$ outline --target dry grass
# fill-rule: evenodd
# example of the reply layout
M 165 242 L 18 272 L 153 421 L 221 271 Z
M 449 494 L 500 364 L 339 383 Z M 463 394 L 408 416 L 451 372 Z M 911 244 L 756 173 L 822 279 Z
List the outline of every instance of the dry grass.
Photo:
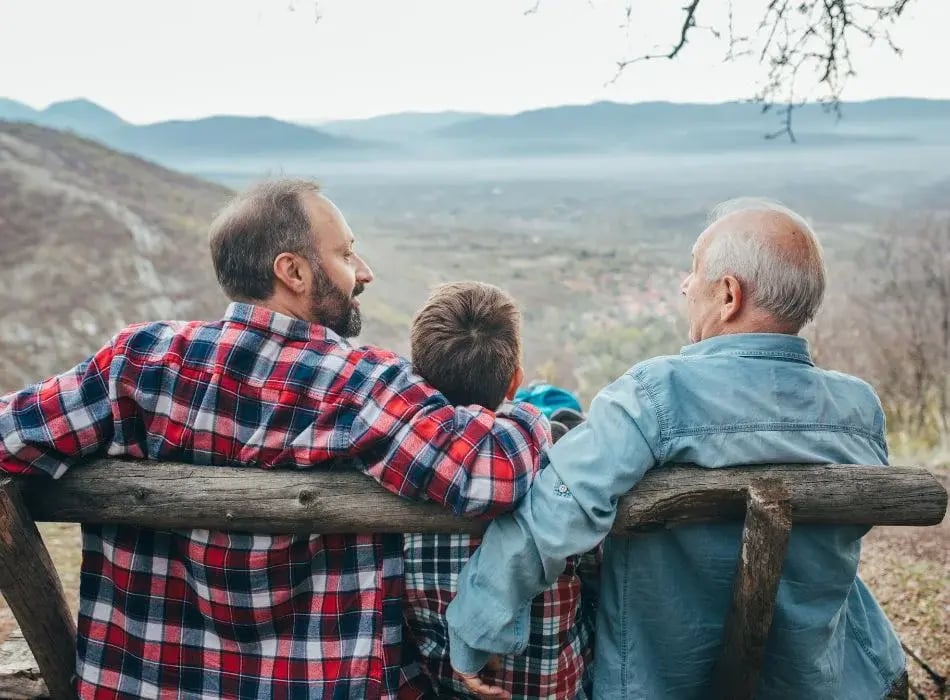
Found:
M 877 527 L 865 538 L 860 573 L 887 613 L 905 645 L 945 679 L 950 675 L 950 518 L 946 518 L 939 526 L 926 528 L 894 527 Z M 911 697 L 922 697 L 931 700 L 943 700 L 947 697 L 917 662 L 908 657 L 908 668 L 913 689 Z M 950 488 L 950 468 L 934 470 L 945 486 Z
M 65 595 L 74 616 L 78 613 L 79 578 L 81 562 L 81 538 L 79 525 L 60 523 L 41 523 L 38 527 L 50 553 L 63 585 Z M 5 639 L 16 626 L 16 622 L 10 610 L 0 595 L 0 640 Z

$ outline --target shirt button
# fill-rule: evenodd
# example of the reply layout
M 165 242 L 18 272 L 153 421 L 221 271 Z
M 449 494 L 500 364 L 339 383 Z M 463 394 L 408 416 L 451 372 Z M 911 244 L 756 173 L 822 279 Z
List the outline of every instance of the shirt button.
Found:
M 568 492 L 568 488 L 566 485 L 562 484 L 557 488 L 558 492 L 563 494 Z

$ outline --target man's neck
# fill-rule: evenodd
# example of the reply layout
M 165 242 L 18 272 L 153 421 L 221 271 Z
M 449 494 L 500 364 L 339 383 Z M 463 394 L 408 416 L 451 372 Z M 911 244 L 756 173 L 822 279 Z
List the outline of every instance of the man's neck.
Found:
M 304 318 L 296 309 L 294 304 L 276 295 L 266 300 L 260 300 L 246 301 L 243 303 L 249 303 L 286 316 L 300 320 L 309 321 L 309 319 Z
M 791 335 L 797 335 L 799 330 L 792 325 L 778 321 L 774 317 L 767 313 L 756 309 L 752 309 L 742 314 L 738 319 L 722 328 L 720 335 L 756 333 L 769 333 Z
M 794 329 L 772 325 L 759 326 L 751 325 L 738 326 L 726 328 L 712 337 L 743 334 L 768 334 L 799 335 Z

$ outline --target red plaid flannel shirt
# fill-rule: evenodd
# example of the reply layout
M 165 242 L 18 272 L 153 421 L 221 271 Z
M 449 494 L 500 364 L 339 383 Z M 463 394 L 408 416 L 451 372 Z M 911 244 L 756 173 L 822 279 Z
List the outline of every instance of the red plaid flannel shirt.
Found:
M 128 328 L 94 356 L 70 371 L 0 399 L 0 472 L 58 477 L 82 457 L 100 454 L 213 465 L 306 468 L 337 458 L 347 458 L 389 490 L 406 497 L 431 499 L 461 514 L 490 517 L 511 508 L 527 491 L 544 439 L 543 424 L 534 408 L 519 406 L 505 420 L 484 409 L 454 407 L 412 373 L 406 360 L 372 347 L 352 348 L 328 329 L 245 304 L 232 304 L 223 320 L 215 323 L 155 323 Z M 82 698 L 209 697 L 393 698 L 413 685 L 416 673 L 402 644 L 403 551 L 401 535 L 259 535 L 201 530 L 167 532 L 129 526 L 88 526 L 84 527 L 77 657 L 77 690 Z

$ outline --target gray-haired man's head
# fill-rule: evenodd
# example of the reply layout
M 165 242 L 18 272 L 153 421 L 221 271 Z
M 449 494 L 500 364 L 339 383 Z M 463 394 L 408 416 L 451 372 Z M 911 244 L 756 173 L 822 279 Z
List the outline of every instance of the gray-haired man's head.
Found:
M 709 224 L 694 245 L 691 272 L 680 288 L 687 300 L 691 343 L 728 333 L 759 332 L 798 333 L 805 324 L 814 318 L 821 304 L 825 287 L 825 272 L 820 244 L 807 221 L 789 208 L 767 199 L 743 198 L 724 202 L 712 211 Z

